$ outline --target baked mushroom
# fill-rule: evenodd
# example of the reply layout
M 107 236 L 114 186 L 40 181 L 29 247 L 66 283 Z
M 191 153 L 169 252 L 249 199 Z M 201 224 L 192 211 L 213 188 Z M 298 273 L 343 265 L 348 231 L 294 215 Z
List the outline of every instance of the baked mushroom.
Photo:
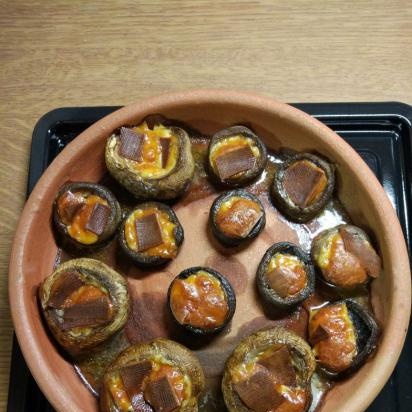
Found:
M 39 287 L 39 300 L 44 317 L 53 335 L 61 346 L 73 355 L 85 353 L 109 338 L 125 325 L 129 312 L 129 297 L 126 280 L 118 273 L 103 263 L 93 259 L 81 258 L 68 261 L 60 265 Z
M 168 306 L 175 321 L 189 331 L 198 335 L 202 335 L 216 333 L 222 330 L 231 320 L 234 314 L 236 306 L 236 300 L 234 290 L 226 278 L 216 271 L 210 268 L 202 267 L 194 267 L 182 271 L 171 283 L 168 290 Z
M 345 300 L 332 303 L 317 309 L 310 310 L 310 319 L 308 328 L 309 334 L 309 341 L 313 349 L 314 354 L 319 367 L 328 377 L 338 379 L 346 377 L 359 369 L 376 347 L 379 334 L 379 329 L 377 324 L 372 315 L 355 302 L 351 300 Z
M 136 197 L 140 199 L 151 199 L 162 200 L 175 198 L 182 194 L 194 176 L 194 161 L 191 150 L 191 143 L 188 134 L 181 128 L 172 126 L 167 127 L 159 123 L 151 128 L 144 122 L 137 127 L 122 127 L 119 132 L 110 136 L 107 141 L 105 153 L 106 164 L 109 171 L 115 179 Z
M 323 281 L 328 284 L 341 289 L 351 289 L 365 285 L 372 279 L 377 278 L 381 271 L 381 259 L 372 246 L 369 238 L 363 230 L 355 226 L 349 225 L 340 225 L 322 232 L 316 236 L 313 242 L 311 252 L 313 261 L 318 269 L 318 273 Z
M 315 272 L 309 255 L 296 245 L 286 242 L 281 242 L 273 245 L 266 251 L 258 267 L 257 274 L 257 284 L 259 292 L 263 299 L 270 304 L 282 309 L 286 309 L 294 306 L 306 299 L 314 292 L 315 284 Z
M 233 190 L 222 194 L 216 198 L 211 207 L 209 219 L 212 230 L 217 239 L 223 244 L 227 246 L 235 246 L 248 240 L 255 238 L 264 228 L 266 221 L 264 207 L 258 198 L 252 194 L 243 190 Z
M 282 328 L 275 328 L 256 333 L 242 340 L 227 361 L 224 372 L 222 383 L 222 388 L 225 404 L 230 412 L 272 412 L 283 411 L 304 412 L 308 410 L 312 398 L 310 386 L 310 381 L 316 366 L 315 359 L 309 346 L 304 340 L 293 333 Z
M 290 157 L 283 163 L 278 165 L 275 171 L 273 183 L 271 189 L 272 199 L 278 209 L 286 216 L 292 220 L 298 222 L 306 222 L 313 218 L 320 213 L 327 203 L 333 193 L 335 181 L 334 174 L 334 166 L 325 160 L 315 155 L 308 153 L 298 153 Z
M 155 266 L 167 263 L 176 257 L 183 242 L 184 238 L 184 230 L 172 208 L 164 204 L 157 202 L 146 202 L 139 205 L 130 212 L 121 225 L 119 237 L 119 242 L 122 249 L 137 265 L 145 267 Z
M 104 376 L 102 388 L 100 394 L 100 411 L 105 412 L 148 411 L 155 412 L 193 412 L 198 410 L 198 398 L 204 388 L 204 374 L 198 359 L 185 347 L 168 339 L 157 339 L 148 343 L 137 344 L 123 351 L 109 367 Z
M 53 205 L 53 218 L 54 224 L 58 232 L 62 237 L 64 243 L 77 249 L 94 247 L 102 244 L 113 236 L 121 219 L 121 209 L 119 204 L 112 192 L 105 187 L 98 184 L 86 182 L 65 183 L 58 192 Z
M 246 127 L 242 126 L 234 126 L 218 132 L 212 136 L 208 150 L 208 165 L 211 176 L 218 182 L 224 185 L 232 187 L 242 186 L 258 177 L 264 169 L 267 161 L 267 154 L 266 147 L 256 134 Z

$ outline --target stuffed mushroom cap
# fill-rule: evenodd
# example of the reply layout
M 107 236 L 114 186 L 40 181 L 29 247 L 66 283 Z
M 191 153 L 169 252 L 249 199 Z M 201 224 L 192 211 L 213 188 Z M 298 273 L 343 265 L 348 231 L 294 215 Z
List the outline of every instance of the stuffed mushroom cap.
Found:
M 52 274 L 43 281 L 39 288 L 39 300 L 44 317 L 50 330 L 60 345 L 72 355 L 76 355 L 86 353 L 112 336 L 124 326 L 128 317 L 130 304 L 127 283 L 124 277 L 105 264 L 97 260 L 85 258 L 80 258 L 67 261 L 59 266 Z
M 222 382 L 222 388 L 225 404 L 230 412 L 260 412 L 269 410 L 273 411 L 287 409 L 292 404 L 297 408 L 292 410 L 305 412 L 309 408 L 311 401 L 310 381 L 316 366 L 315 360 L 310 347 L 304 340 L 293 333 L 283 328 L 275 328 L 255 333 L 242 340 L 227 361 Z
M 107 139 L 105 154 L 106 165 L 109 171 L 116 180 L 138 199 L 148 199 L 163 200 L 176 198 L 183 193 L 193 178 L 194 172 L 194 161 L 191 150 L 191 143 L 188 134 L 181 128 L 172 126 L 168 127 L 159 124 L 150 129 L 144 121 L 140 126 L 132 127 L 122 127 L 119 132 L 113 134 Z
M 171 340 L 159 338 L 147 343 L 138 343 L 123 351 L 107 370 L 103 379 L 103 385 L 100 395 L 100 410 L 104 412 L 120 412 L 132 410 L 139 404 L 139 410 L 160 412 L 165 411 L 194 412 L 198 410 L 198 399 L 204 388 L 205 382 L 204 373 L 198 360 L 191 351 L 182 345 Z
M 267 162 L 267 151 L 265 146 L 258 136 L 251 130 L 244 126 L 233 126 L 222 130 L 213 135 L 209 144 L 208 153 L 208 164 L 209 172 L 216 182 L 225 186 L 234 187 L 242 186 L 256 179 L 263 171 Z

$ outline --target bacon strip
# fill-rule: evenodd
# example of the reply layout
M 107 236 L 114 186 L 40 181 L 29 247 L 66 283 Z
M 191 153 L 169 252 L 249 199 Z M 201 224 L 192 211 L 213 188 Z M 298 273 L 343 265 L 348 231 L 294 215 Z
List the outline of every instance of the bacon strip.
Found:
M 138 252 L 144 251 L 148 249 L 159 245 L 163 243 L 161 228 L 158 221 L 156 213 L 151 214 L 135 220 L 135 223 L 137 239 L 138 247 Z
M 106 227 L 109 218 L 110 212 L 110 208 L 100 203 L 96 203 L 93 208 L 92 212 L 85 226 L 85 229 L 94 233 L 99 236 L 103 233 Z
M 338 229 L 344 243 L 345 250 L 358 258 L 361 265 L 367 272 L 372 278 L 377 278 L 381 271 L 381 260 L 379 256 L 372 247 L 361 235 L 345 229 L 344 227 Z
M 160 138 L 160 143 L 162 154 L 162 167 L 163 169 L 166 168 L 170 152 L 170 147 L 171 139 L 169 138 Z
M 140 411 L 147 410 L 151 410 L 150 406 L 146 404 L 143 398 L 142 385 L 144 378 L 149 375 L 152 369 L 152 363 L 149 361 L 145 361 L 135 364 L 123 367 L 119 371 L 123 384 L 128 396 L 132 403 L 135 412 Z M 145 404 L 150 409 L 145 409 Z
M 222 180 L 229 178 L 237 174 L 237 173 L 244 172 L 251 169 L 255 166 L 256 159 L 250 147 L 248 146 L 245 146 L 229 151 L 217 157 L 215 161 L 217 169 L 219 175 Z
M 299 292 L 303 288 L 298 287 L 305 283 L 300 279 L 299 274 L 295 272 L 292 268 L 284 266 L 286 267 L 277 267 L 271 271 L 266 274 L 267 278 L 270 285 L 273 290 L 280 296 L 284 298 L 291 296 Z
M 129 396 L 133 395 L 134 392 L 141 392 L 141 385 L 145 377 L 151 372 L 152 368 L 152 363 L 149 361 L 144 361 L 132 365 L 126 366 L 121 368 L 119 372 L 121 376 L 124 386 Z
M 283 181 L 283 187 L 294 204 L 302 208 L 306 207 L 316 199 L 321 192 L 326 188 L 327 180 L 325 172 L 314 164 L 306 160 L 302 160 L 294 163 L 285 170 Z
M 153 382 L 149 382 L 145 392 L 145 396 L 147 400 L 155 410 L 157 412 L 170 412 L 177 408 L 180 404 L 180 402 L 176 395 L 175 391 L 167 376 Z
M 286 346 L 282 346 L 269 357 L 260 360 L 256 363 L 267 369 L 275 383 L 282 384 L 288 386 L 292 386 L 296 384 L 296 372 L 293 366 L 291 358 L 289 351 Z
M 53 286 L 52 285 L 51 295 L 47 304 L 51 308 L 61 308 L 68 297 L 79 288 L 85 284 L 81 279 L 78 273 L 74 271 L 70 271 L 62 274 L 55 282 Z
M 104 296 L 93 300 L 82 303 L 78 303 L 65 309 L 64 311 L 62 328 L 64 330 L 76 327 L 97 326 L 106 323 L 110 320 L 110 308 L 108 298 Z
M 245 404 L 248 407 L 254 411 L 259 412 L 266 412 L 277 409 L 283 402 L 284 398 L 276 391 L 274 383 L 267 371 L 263 369 L 257 372 L 247 379 L 234 385 L 236 391 L 241 399 Z
M 124 127 L 120 128 L 120 136 L 119 155 L 128 159 L 133 160 L 138 162 L 142 161 L 142 149 L 143 147 L 144 135 L 138 133 L 131 129 Z

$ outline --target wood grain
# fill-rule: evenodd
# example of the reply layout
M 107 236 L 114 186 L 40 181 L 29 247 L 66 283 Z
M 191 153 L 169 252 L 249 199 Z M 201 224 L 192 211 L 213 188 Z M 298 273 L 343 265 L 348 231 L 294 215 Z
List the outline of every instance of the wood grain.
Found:
M 3 1 L 0 10 L 0 121 L 2 148 L 0 152 L 0 232 L 0 410 L 6 409 L 12 330 L 7 293 L 7 267 L 13 233 L 25 199 L 27 168 L 32 129 L 40 116 L 55 107 L 97 105 L 120 105 L 164 92 L 203 87 L 215 87 L 254 91 L 286 101 L 314 102 L 329 101 L 380 101 L 397 100 L 412 104 L 412 9 L 408 0 L 380 1 L 351 0 L 345 1 L 306 0 L 282 2 L 268 1 L 117 1 L 98 2 L 68 1 Z

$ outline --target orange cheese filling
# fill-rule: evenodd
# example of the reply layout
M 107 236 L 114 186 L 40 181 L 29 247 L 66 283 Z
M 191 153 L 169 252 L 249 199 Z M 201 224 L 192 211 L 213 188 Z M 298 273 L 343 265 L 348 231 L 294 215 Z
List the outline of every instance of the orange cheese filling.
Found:
M 203 271 L 199 271 L 198 273 L 190 275 L 187 279 L 176 279 L 173 283 L 170 294 L 170 303 L 172 312 L 179 323 L 201 328 L 206 329 L 211 329 L 221 326 L 224 322 L 228 313 L 229 309 L 225 292 L 219 280 L 213 276 Z
M 349 252 L 346 251 L 343 240 L 340 234 L 337 232 L 322 241 L 323 243 L 315 256 L 315 261 L 322 270 L 324 278 L 329 282 L 335 285 L 349 288 L 366 282 L 368 278 L 367 272 L 360 263 L 359 259 Z
M 259 150 L 255 143 L 253 139 L 242 136 L 234 136 L 223 139 L 212 146 L 210 157 L 211 164 L 216 173 L 217 168 L 216 163 L 216 158 L 229 152 L 237 149 L 249 146 L 256 159 L 259 155 Z
M 296 256 L 283 253 L 276 253 L 271 259 L 267 267 L 266 273 L 269 283 L 279 296 L 284 298 L 293 296 L 297 294 L 307 286 L 308 279 L 304 263 Z
M 220 231 L 229 237 L 246 237 L 251 231 L 262 215 L 262 212 L 259 204 L 251 200 L 237 196 L 234 196 L 222 203 L 216 214 L 215 222 Z
M 158 256 L 166 258 L 172 258 L 176 257 L 178 248 L 176 244 L 176 240 L 174 234 L 174 230 L 176 226 L 173 222 L 171 222 L 168 214 L 156 208 L 148 208 L 146 209 L 136 209 L 127 219 L 125 223 L 125 236 L 128 247 L 132 250 L 137 251 L 138 248 L 136 228 L 135 224 L 136 220 L 154 213 L 156 213 L 159 224 L 161 230 L 163 243 L 157 246 L 148 249 L 140 253 L 150 256 Z
M 148 126 L 146 122 L 144 122 L 137 127 L 131 128 L 136 132 L 143 135 L 143 143 L 141 151 L 141 161 L 137 162 L 133 161 L 133 168 L 140 173 L 141 176 L 145 178 L 159 178 L 169 173 L 176 165 L 179 154 L 179 144 L 178 137 L 172 133 L 172 130 L 162 125 L 155 125 L 152 130 Z M 162 147 L 160 141 L 161 138 L 170 139 L 170 146 L 167 161 L 164 168 L 162 166 Z
M 85 228 L 91 216 L 95 204 L 101 204 L 105 206 L 109 206 L 107 201 L 99 196 L 91 194 L 87 192 L 77 192 L 73 193 L 69 191 L 60 196 L 57 202 L 58 213 L 67 228 L 67 231 L 70 237 L 83 244 L 94 244 L 98 239 L 98 235 L 90 231 Z M 74 201 L 78 201 L 80 205 L 69 221 L 68 218 L 67 213 L 65 209 L 70 206 L 69 203 Z
M 85 303 L 92 300 L 102 297 L 107 297 L 107 294 L 105 293 L 99 288 L 93 285 L 88 284 L 82 286 L 71 294 L 65 301 L 63 307 L 71 306 L 76 304 Z
M 144 379 L 141 385 L 141 392 L 143 395 L 149 382 L 154 382 L 164 377 L 168 378 L 171 385 L 180 404 L 190 397 L 191 393 L 191 387 L 190 382 L 187 377 L 184 376 L 178 368 L 162 361 L 162 357 L 159 355 L 158 359 L 151 360 L 153 369 Z M 133 409 L 131 401 L 124 387 L 121 376 L 119 372 L 115 372 L 109 377 L 108 384 L 108 388 L 111 396 L 114 402 L 121 412 L 127 412 Z
M 352 363 L 357 354 L 356 337 L 354 327 L 349 316 L 348 310 L 345 304 L 337 304 L 321 308 L 312 315 L 309 324 L 309 341 L 313 337 L 318 328 L 321 327 L 325 330 L 328 336 L 313 345 L 313 350 L 317 360 L 329 370 L 337 373 L 343 371 L 349 367 Z

